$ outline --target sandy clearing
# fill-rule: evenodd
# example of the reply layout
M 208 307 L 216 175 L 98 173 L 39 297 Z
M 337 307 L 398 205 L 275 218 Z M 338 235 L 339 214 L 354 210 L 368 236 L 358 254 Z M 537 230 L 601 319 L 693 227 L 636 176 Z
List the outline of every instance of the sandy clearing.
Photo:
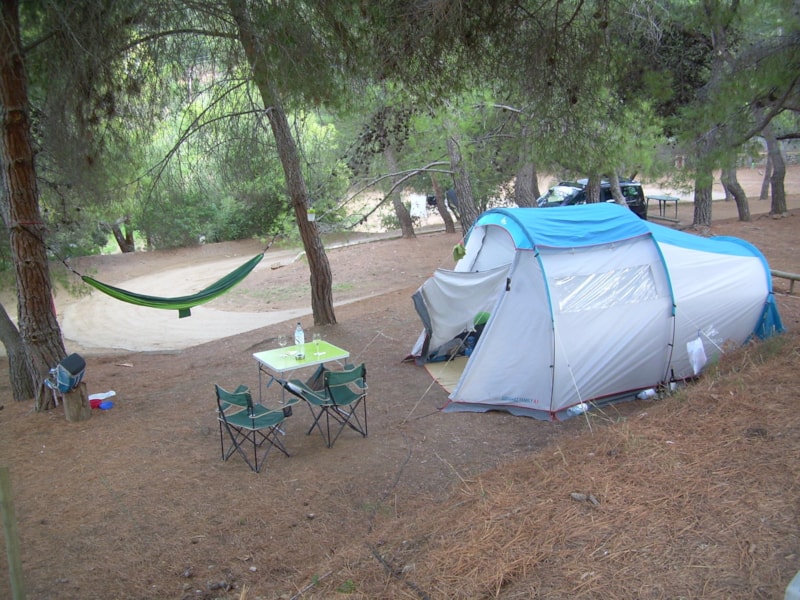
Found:
M 292 310 L 260 312 L 229 312 L 214 310 L 213 302 L 193 308 L 191 317 L 179 319 L 177 311 L 152 309 L 122 302 L 97 291 L 93 291 L 90 295 L 75 301 L 68 301 L 58 313 L 65 342 L 68 347 L 84 351 L 92 350 L 169 351 L 184 348 L 263 327 L 273 323 L 310 314 L 310 307 L 303 307 Z M 190 294 L 202 289 L 245 262 L 240 257 L 215 262 L 182 267 L 129 280 L 118 286 L 135 292 L 168 297 Z M 254 271 L 271 267 L 262 261 Z M 285 260 L 293 254 L 287 253 Z
M 267 309 L 256 312 L 224 311 L 215 308 L 215 300 L 192 309 L 190 318 L 179 318 L 177 311 L 147 308 L 120 301 L 93 289 L 90 295 L 80 298 L 68 297 L 56 304 L 65 344 L 70 350 L 90 354 L 135 351 L 176 351 L 215 340 L 244 333 L 288 320 L 300 319 L 313 313 L 309 303 L 290 309 Z M 195 264 L 185 264 L 113 284 L 133 292 L 165 297 L 174 297 L 195 293 L 241 265 L 248 257 L 237 256 L 233 258 L 204 260 Z M 249 276 L 290 264 L 302 258 L 305 253 L 295 250 L 271 251 Z M 362 240 L 327 246 L 327 250 L 363 243 Z M 389 239 L 399 237 L 397 232 L 376 235 L 372 239 Z M 335 306 L 357 301 L 364 298 L 353 298 L 346 301 L 336 302 Z

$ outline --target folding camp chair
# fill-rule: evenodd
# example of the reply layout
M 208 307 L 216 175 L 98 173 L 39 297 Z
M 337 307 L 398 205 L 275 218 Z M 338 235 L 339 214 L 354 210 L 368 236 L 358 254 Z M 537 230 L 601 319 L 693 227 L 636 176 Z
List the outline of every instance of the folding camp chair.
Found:
M 49 370 L 48 375 L 43 381 L 43 385 L 52 391 L 53 405 L 58 406 L 59 400 L 63 400 L 65 394 L 75 389 L 81 382 L 84 376 L 86 365 L 85 360 L 78 353 L 73 353 L 62 360 L 53 368 Z
M 316 428 L 321 434 L 328 448 L 331 448 L 346 426 L 365 437 L 367 436 L 367 410 L 366 405 L 367 389 L 365 364 L 355 366 L 349 365 L 340 371 L 322 370 L 323 389 L 314 389 L 308 384 L 296 379 L 281 382 L 286 390 L 306 401 L 314 420 L 306 435 L 308 435 Z
M 227 461 L 233 453 L 238 451 L 253 471 L 259 472 L 270 450 L 275 447 L 288 457 L 290 455 L 278 436 L 284 434 L 281 425 L 292 414 L 291 403 L 277 409 L 270 409 L 252 401 L 252 396 L 248 388 L 240 385 L 232 393 L 215 384 L 222 460 Z M 252 447 L 252 461 L 248 454 L 250 444 Z M 226 436 L 230 442 L 226 450 L 225 443 Z M 258 453 L 266 445 L 260 458 Z

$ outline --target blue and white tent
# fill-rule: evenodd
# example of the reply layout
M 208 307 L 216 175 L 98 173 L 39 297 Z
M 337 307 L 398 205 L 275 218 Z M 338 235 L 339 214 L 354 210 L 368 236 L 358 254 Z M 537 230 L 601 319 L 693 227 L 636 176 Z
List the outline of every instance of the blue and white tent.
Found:
M 599 403 L 634 395 L 640 391 L 699 375 L 705 363 L 732 347 L 739 347 L 752 336 L 766 337 L 783 329 L 774 299 L 770 271 L 762 253 L 746 241 L 729 237 L 702 238 L 641 220 L 625 207 L 603 203 L 544 209 L 495 209 L 482 214 L 467 235 L 465 253 L 452 271 L 438 269 L 413 297 L 425 328 L 412 353 L 423 363 L 467 330 L 478 313 L 490 314 L 445 409 L 473 411 L 505 410 L 513 414 L 548 419 L 563 418 L 585 403 Z

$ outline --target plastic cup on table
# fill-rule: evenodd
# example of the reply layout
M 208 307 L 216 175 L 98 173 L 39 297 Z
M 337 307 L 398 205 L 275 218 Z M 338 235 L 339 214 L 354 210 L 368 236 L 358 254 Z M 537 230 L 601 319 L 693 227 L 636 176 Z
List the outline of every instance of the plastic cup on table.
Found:
M 322 337 L 320 333 L 314 333 L 313 336 L 313 340 L 315 347 L 315 356 L 321 356 L 323 353 L 320 352 L 319 347 Z

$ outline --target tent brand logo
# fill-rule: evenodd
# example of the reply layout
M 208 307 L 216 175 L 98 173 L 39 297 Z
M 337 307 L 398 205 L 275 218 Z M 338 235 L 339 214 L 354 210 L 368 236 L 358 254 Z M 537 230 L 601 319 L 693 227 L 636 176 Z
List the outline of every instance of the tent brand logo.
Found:
M 504 396 L 501 397 L 501 401 L 505 403 L 518 404 L 528 404 L 532 405 L 535 404 L 534 400 L 529 398 L 521 397 Z

